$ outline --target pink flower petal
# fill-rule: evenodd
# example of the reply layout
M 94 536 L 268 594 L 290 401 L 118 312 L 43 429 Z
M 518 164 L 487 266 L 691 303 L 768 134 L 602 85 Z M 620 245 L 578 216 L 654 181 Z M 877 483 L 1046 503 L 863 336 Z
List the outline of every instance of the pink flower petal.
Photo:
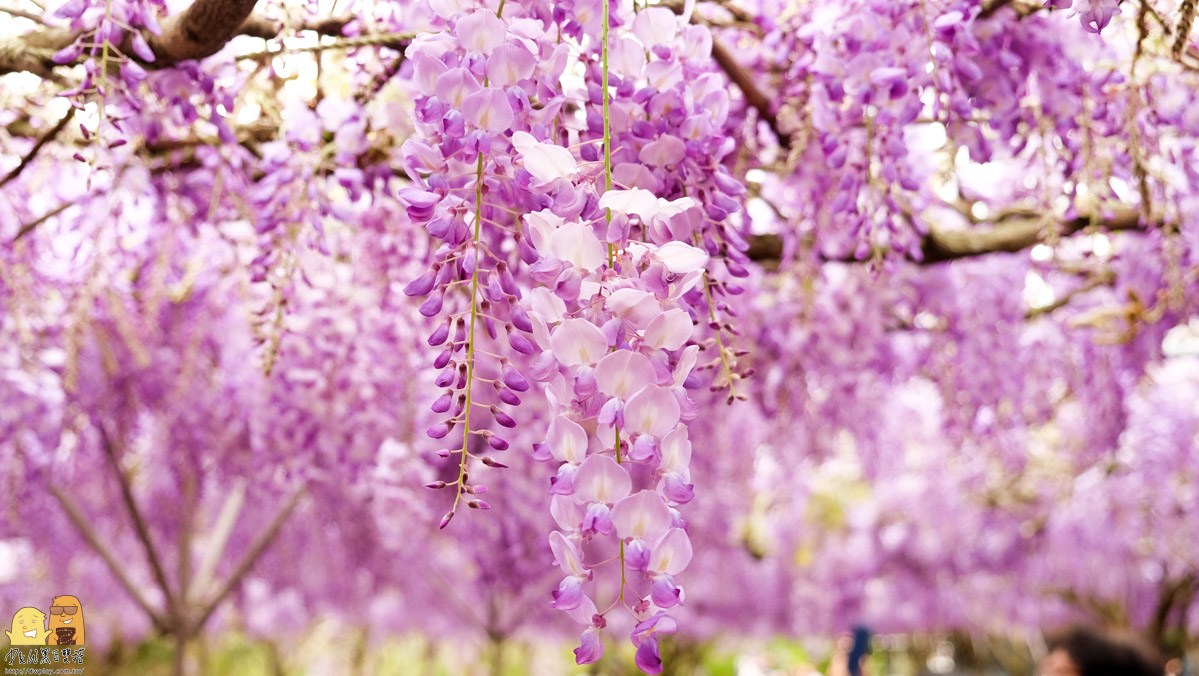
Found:
M 683 346 L 691 337 L 693 330 L 693 323 L 689 314 L 682 309 L 676 308 L 660 314 L 651 321 L 645 332 L 644 338 L 645 344 L 653 348 L 663 348 L 669 350 L 676 350 Z
M 659 6 L 645 8 L 638 12 L 633 22 L 633 30 L 634 34 L 642 44 L 650 46 L 670 43 L 676 37 L 678 26 L 678 19 L 671 9 Z
M 629 350 L 617 350 L 604 357 L 597 365 L 595 374 L 599 391 L 607 395 L 621 399 L 626 399 L 646 386 L 654 383 L 654 368 L 649 359 L 643 354 Z
M 577 162 L 568 149 L 549 143 L 538 142 L 532 135 L 522 131 L 513 133 L 512 143 L 524 160 L 524 166 L 535 178 L 545 184 L 559 178 L 573 178 L 578 172 Z
M 576 664 L 581 665 L 593 663 L 599 660 L 604 655 L 604 646 L 602 641 L 599 637 L 598 630 L 593 627 L 589 627 L 582 634 L 579 647 L 574 649 L 574 653 L 576 657 Z
M 549 542 L 557 564 L 567 574 L 582 578 L 590 577 L 590 573 L 583 564 L 583 553 L 578 543 L 568 538 L 561 531 L 553 531 L 549 537 Z
M 583 319 L 566 319 L 552 334 L 550 344 L 553 355 L 565 366 L 588 365 L 596 363 L 607 353 L 608 344 L 601 330 L 593 324 Z
M 585 458 L 588 445 L 588 439 L 585 430 L 577 423 L 565 417 L 559 416 L 552 421 L 547 432 L 546 442 L 551 454 L 555 459 L 575 464 L 580 463 Z
M 643 162 L 652 166 L 663 167 L 675 165 L 685 157 L 686 150 L 684 142 L 675 136 L 667 134 L 643 146 L 639 154 L 639 159 Z
M 706 266 L 709 256 L 705 251 L 681 242 L 673 241 L 665 244 L 658 248 L 654 255 L 671 273 L 682 274 L 700 270 Z
M 686 532 L 678 528 L 672 528 L 661 537 L 654 546 L 647 569 L 651 573 L 675 575 L 679 574 L 688 566 L 693 554 L 692 547 Z
M 644 490 L 622 500 L 613 507 L 611 517 L 620 539 L 638 538 L 656 541 L 669 530 L 671 522 L 670 511 L 661 497 L 654 491 Z
M 495 133 L 500 133 L 508 130 L 514 119 L 513 110 L 506 94 L 500 89 L 492 87 L 487 87 L 471 94 L 463 100 L 462 107 L 465 117 L 478 128 Z
M 479 90 L 480 84 L 473 74 L 463 68 L 456 68 L 445 71 L 437 80 L 433 88 L 438 99 L 447 105 L 461 109 L 467 96 Z
M 660 438 L 672 430 L 679 421 L 681 412 L 677 399 L 668 389 L 650 385 L 642 389 L 629 400 L 624 413 L 626 429 L 633 434 L 650 434 Z
M 634 327 L 639 328 L 647 326 L 650 321 L 661 313 L 661 305 L 652 293 L 638 289 L 630 288 L 623 288 L 612 292 L 605 302 L 605 309 L 631 323 Z
M 608 208 L 617 213 L 638 216 L 643 222 L 647 222 L 657 215 L 660 209 L 658 199 L 652 192 L 639 188 L 634 188 L 629 190 L 610 190 L 601 195 L 598 204 L 600 208 Z
M 559 527 L 564 530 L 571 531 L 577 530 L 584 517 L 584 509 L 571 496 L 559 495 L 552 495 L 550 502 L 550 513 Z
M 693 345 L 685 348 L 681 355 L 673 373 L 673 378 L 676 385 L 681 386 L 691 372 L 697 362 L 699 349 L 698 345 Z
M 504 22 L 491 11 L 484 9 L 480 9 L 458 20 L 454 32 L 465 49 L 481 52 L 485 55 L 490 55 L 493 51 L 504 43 L 507 33 L 507 28 Z
M 522 80 L 529 78 L 535 70 L 536 62 L 532 53 L 518 42 L 509 42 L 493 50 L 487 61 L 487 73 L 490 84 L 501 88 L 513 85 Z
M 603 454 L 589 456 L 581 465 L 574 479 L 575 497 L 586 502 L 594 502 L 613 504 L 628 496 L 632 488 L 632 483 L 629 475 L 611 456 Z
M 577 222 L 564 224 L 550 235 L 550 252 L 558 259 L 589 272 L 596 270 L 606 261 L 607 250 L 595 235 L 591 227 Z
M 659 469 L 663 474 L 672 472 L 685 473 L 689 465 L 691 456 L 691 443 L 688 438 L 687 428 L 683 426 L 678 426 L 664 437 L 660 445 L 661 459 Z

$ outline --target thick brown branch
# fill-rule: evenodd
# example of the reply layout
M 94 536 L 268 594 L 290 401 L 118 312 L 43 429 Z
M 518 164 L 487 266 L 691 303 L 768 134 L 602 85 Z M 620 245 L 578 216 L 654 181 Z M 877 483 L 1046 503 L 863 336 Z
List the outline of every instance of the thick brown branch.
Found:
M 73 31 L 59 27 L 47 27 L 19 37 L 0 40 L 0 74 L 27 71 L 49 78 L 56 64 L 52 59 L 56 52 L 72 44 L 77 36 Z
M 1011 0 L 991 0 L 984 4 L 977 18 L 988 18 L 996 14 L 999 10 L 1008 5 L 1011 4 Z
M 1001 225 L 986 229 L 978 228 L 948 231 L 934 228 L 926 239 L 923 248 L 923 263 L 935 263 L 999 252 L 1017 252 L 1041 243 L 1044 228 L 1040 219 L 1030 218 L 1018 220 L 1013 219 Z M 1140 213 L 1134 209 L 1115 213 L 1111 218 L 1099 218 L 1094 221 L 1095 225 L 1110 231 L 1130 230 L 1139 229 Z M 1091 216 L 1079 216 L 1062 222 L 1058 231 L 1063 236 L 1072 235 L 1089 227 L 1092 223 Z
M 157 58 L 156 65 L 166 65 L 182 61 L 201 59 L 216 53 L 235 35 L 252 12 L 257 0 L 196 0 L 187 10 L 164 21 L 161 35 L 150 37 L 149 43 Z
M 1176 581 L 1162 581 L 1157 605 L 1146 634 L 1157 645 L 1163 645 L 1169 616 L 1175 608 L 1189 603 L 1189 599 L 1195 594 L 1196 587 L 1199 583 L 1193 573 L 1188 573 Z
M 238 30 L 238 34 L 269 40 L 280 36 L 284 28 L 283 24 L 276 20 L 260 14 L 252 14 L 243 23 Z M 351 16 L 341 16 L 324 18 L 303 24 L 296 29 L 300 31 L 311 31 L 322 36 L 341 37 L 345 35 L 345 27 L 355 18 Z
M 238 31 L 238 35 L 248 36 L 268 40 L 278 37 L 282 29 L 282 25 L 278 22 L 259 14 L 252 14 L 243 22 Z
M 986 19 L 993 16 L 1005 7 L 1012 7 L 1015 13 L 1018 18 L 1023 18 L 1031 15 L 1038 11 L 1047 9 L 1044 3 L 1038 0 L 990 0 L 984 3 L 977 18 L 982 19 Z
M 923 242 L 921 264 L 932 264 L 1002 252 L 1018 252 L 1042 242 L 1043 224 L 1038 218 L 1010 219 L 988 228 L 973 228 L 958 230 L 946 230 L 934 227 Z M 751 238 L 747 254 L 752 261 L 776 261 L 782 256 L 782 239 L 777 235 L 758 235 Z M 1109 231 L 1135 230 L 1140 228 L 1140 213 L 1135 210 L 1122 210 L 1107 218 L 1096 219 L 1094 225 Z M 1068 236 L 1088 228 L 1092 223 L 1090 216 L 1079 216 L 1060 223 L 1058 233 L 1063 236 Z
M 246 490 L 246 481 L 240 478 L 235 480 L 218 515 L 209 537 L 208 544 L 204 549 L 201 561 L 184 597 L 185 601 L 202 598 L 214 579 L 216 567 L 225 551 L 232 531 L 244 507 Z
M 216 53 L 234 36 L 240 33 L 258 0 L 197 0 L 188 9 L 162 21 L 162 34 L 147 36 L 147 41 L 155 55 L 154 66 L 166 67 L 182 61 L 201 59 Z M 0 73 L 27 71 L 49 77 L 57 64 L 51 59 L 56 52 L 71 45 L 80 35 L 63 27 L 48 27 L 12 39 L 0 40 Z M 258 34 L 265 30 L 261 20 L 246 29 L 248 34 Z M 126 48 L 121 51 L 131 54 L 133 50 Z M 277 27 L 270 38 L 279 33 Z
M 217 52 L 234 36 L 241 35 L 270 40 L 280 37 L 285 29 L 284 23 L 260 14 L 249 14 L 255 3 L 250 0 L 199 0 L 184 13 L 165 19 L 161 36 L 146 36 L 155 57 L 154 62 L 142 62 L 148 67 L 169 67 L 184 60 L 205 58 Z M 15 39 L 0 40 L 0 74 L 27 70 L 52 79 L 56 64 L 52 59 L 55 53 L 73 43 L 80 36 L 68 30 L 55 27 L 32 32 Z M 298 50 L 269 50 L 239 58 L 254 58 L 295 51 L 313 51 L 371 45 L 386 46 L 402 51 L 410 41 L 411 33 L 372 34 L 347 37 L 343 43 L 305 47 Z M 298 32 L 311 32 L 320 36 L 345 37 L 345 27 L 354 20 L 353 16 L 324 17 L 293 28 Z M 237 16 L 245 17 L 230 30 L 229 26 Z M 125 46 L 122 51 L 130 53 L 131 49 Z

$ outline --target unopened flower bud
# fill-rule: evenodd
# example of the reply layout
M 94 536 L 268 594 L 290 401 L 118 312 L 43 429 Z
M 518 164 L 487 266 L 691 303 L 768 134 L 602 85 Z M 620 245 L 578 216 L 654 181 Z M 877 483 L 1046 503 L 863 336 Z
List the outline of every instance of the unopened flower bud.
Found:
M 524 354 L 532 354 L 536 352 L 536 348 L 532 342 L 521 333 L 517 332 L 509 332 L 508 337 L 510 346 L 515 350 Z
M 524 392 L 528 390 L 530 386 L 527 380 L 510 364 L 504 364 L 502 371 L 502 380 L 507 387 L 518 392 Z
M 433 287 L 438 277 L 438 266 L 433 266 L 423 274 L 410 282 L 404 288 L 404 295 L 409 296 L 422 296 L 433 290 Z
M 437 293 L 432 295 L 420 306 L 419 311 L 424 317 L 433 317 L 440 313 L 443 305 L 443 294 Z
M 438 346 L 445 342 L 449 334 L 449 323 L 443 323 L 437 327 L 429 337 L 427 341 L 430 346 Z
M 503 403 L 514 406 L 520 405 L 521 400 L 515 393 L 508 389 L 502 387 L 497 389 L 497 396 Z
M 517 423 L 512 417 L 496 407 L 492 406 L 491 411 L 497 423 L 503 427 L 512 428 L 516 427 Z
M 434 413 L 444 413 L 449 410 L 452 403 L 452 396 L 447 392 L 433 402 L 430 408 Z

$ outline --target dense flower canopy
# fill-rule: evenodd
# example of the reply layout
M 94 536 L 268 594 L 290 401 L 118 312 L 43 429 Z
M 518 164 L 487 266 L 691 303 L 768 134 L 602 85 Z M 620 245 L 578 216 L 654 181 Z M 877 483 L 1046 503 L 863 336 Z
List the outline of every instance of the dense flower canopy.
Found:
M 1199 46 L 1189 38 L 1196 4 L 1156 0 L 767 0 L 682 2 L 454 0 L 300 3 L 242 0 L 72 0 L 48 11 L 17 9 L 0 49 L 0 457 L 6 496 L 0 527 L 0 601 L 15 608 L 69 588 L 87 589 L 93 639 L 161 632 L 185 641 L 216 624 L 265 634 L 291 631 L 325 613 L 377 631 L 510 636 L 529 629 L 574 635 L 580 665 L 625 640 L 643 672 L 661 671 L 661 635 L 828 633 L 861 621 L 891 631 L 1046 626 L 1090 614 L 1173 641 L 1199 626 L 1199 456 Z

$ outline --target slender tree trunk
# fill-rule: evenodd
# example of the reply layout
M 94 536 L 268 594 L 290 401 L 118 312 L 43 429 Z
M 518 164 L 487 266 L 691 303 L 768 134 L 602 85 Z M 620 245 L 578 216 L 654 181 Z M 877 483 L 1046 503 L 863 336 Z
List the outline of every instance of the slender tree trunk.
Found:
M 286 671 L 282 659 L 280 655 L 278 645 L 273 641 L 268 641 L 267 645 L 268 649 L 269 667 L 270 673 L 274 676 L 286 676 Z
M 186 668 L 186 660 L 187 638 L 184 632 L 178 631 L 174 635 L 175 643 L 172 671 L 173 676 L 185 676 Z
M 507 644 L 506 637 L 502 634 L 497 632 L 489 634 L 490 644 L 490 670 L 491 676 L 503 676 L 504 668 L 505 649 Z

